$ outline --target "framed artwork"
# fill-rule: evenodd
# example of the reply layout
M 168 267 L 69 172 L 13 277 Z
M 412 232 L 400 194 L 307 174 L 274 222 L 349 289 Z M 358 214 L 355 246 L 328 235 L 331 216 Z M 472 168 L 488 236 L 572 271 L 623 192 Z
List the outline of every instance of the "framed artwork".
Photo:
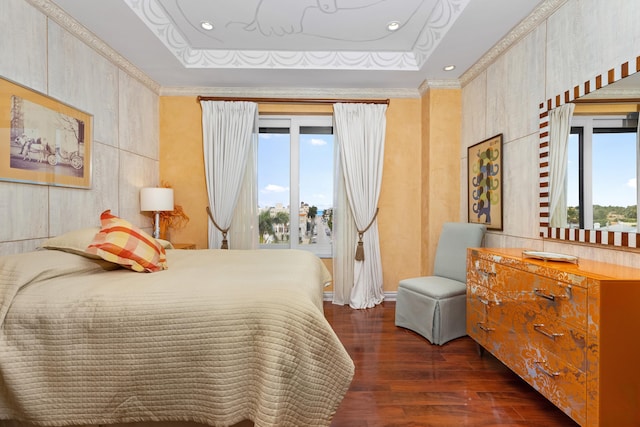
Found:
M 503 210 L 502 193 L 503 182 L 502 177 L 502 152 L 503 136 L 499 134 L 472 146 L 468 148 L 467 158 L 468 164 L 468 222 L 485 224 L 488 229 L 502 230 L 502 214 Z
M 92 116 L 43 94 L 0 77 L 0 180 L 66 187 L 91 189 Z

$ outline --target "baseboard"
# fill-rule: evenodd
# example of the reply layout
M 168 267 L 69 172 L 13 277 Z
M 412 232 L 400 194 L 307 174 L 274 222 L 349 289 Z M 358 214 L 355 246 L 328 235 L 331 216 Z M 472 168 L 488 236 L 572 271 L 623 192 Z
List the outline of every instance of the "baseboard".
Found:
M 387 301 L 396 301 L 397 295 L 397 291 L 386 291 L 388 292 L 384 292 L 384 300 Z M 324 292 L 323 296 L 323 300 L 326 301 L 332 301 L 333 299 L 333 292 Z

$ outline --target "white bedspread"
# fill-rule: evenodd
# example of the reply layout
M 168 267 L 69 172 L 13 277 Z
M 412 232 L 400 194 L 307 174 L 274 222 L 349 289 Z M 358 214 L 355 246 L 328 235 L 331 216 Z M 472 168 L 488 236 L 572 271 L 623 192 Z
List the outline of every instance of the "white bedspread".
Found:
M 0 257 L 0 419 L 14 419 L 42 425 L 101 424 L 141 421 L 193 421 L 224 427 L 249 418 L 258 426 L 328 426 L 353 377 L 353 363 L 322 313 L 323 284 L 331 278 L 320 259 L 304 251 L 275 251 L 167 250 L 169 270 L 147 274 L 112 268 L 110 264 L 54 250 Z

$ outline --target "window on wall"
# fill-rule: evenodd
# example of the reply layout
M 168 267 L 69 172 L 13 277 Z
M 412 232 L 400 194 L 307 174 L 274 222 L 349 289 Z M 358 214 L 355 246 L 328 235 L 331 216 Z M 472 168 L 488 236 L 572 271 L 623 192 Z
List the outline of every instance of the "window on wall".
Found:
M 259 231 L 260 247 L 269 249 L 290 248 L 309 250 L 321 257 L 330 257 L 332 253 L 334 150 L 334 140 L 331 116 L 261 116 L 259 120 L 258 161 L 258 193 Z
M 567 215 L 569 227 L 613 231 L 635 232 L 637 230 L 638 176 L 639 172 L 638 161 L 637 114 L 626 116 L 578 116 L 573 119 L 569 142 L 567 180 Z

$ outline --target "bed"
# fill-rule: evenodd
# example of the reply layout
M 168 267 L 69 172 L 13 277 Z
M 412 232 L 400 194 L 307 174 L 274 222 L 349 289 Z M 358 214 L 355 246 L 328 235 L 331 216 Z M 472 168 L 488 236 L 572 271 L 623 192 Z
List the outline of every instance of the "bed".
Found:
M 354 364 L 324 317 L 322 305 L 323 286 L 331 277 L 321 261 L 309 252 L 293 250 L 238 251 L 230 250 L 166 250 L 167 269 L 153 273 L 138 273 L 108 261 L 63 250 L 45 249 L 32 252 L 0 257 L 0 419 L 49 426 L 171 421 L 200 423 L 215 426 L 229 426 L 250 420 L 257 426 L 328 426 L 347 390 L 354 373 Z

